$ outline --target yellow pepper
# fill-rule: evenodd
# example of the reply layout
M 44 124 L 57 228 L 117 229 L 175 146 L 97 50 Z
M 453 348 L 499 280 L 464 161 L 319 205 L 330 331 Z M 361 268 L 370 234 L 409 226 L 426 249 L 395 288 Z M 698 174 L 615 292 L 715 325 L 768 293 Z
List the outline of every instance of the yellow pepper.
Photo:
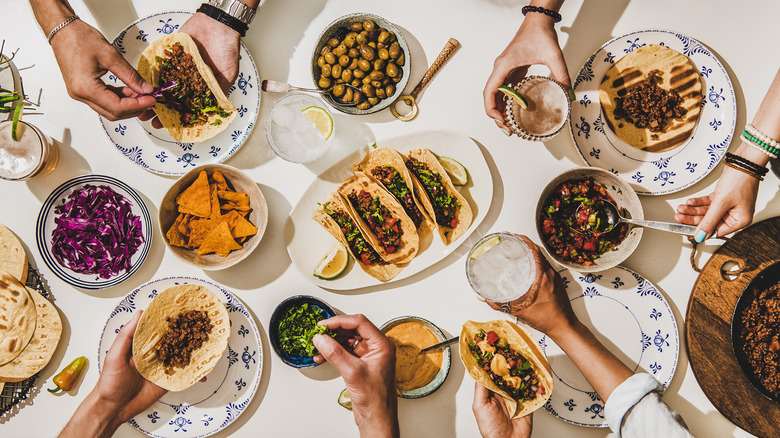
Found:
M 60 390 L 68 391 L 72 389 L 85 367 L 87 363 L 86 357 L 82 356 L 74 360 L 53 378 L 53 383 L 58 386 L 53 389 L 46 389 L 51 393 L 56 393 Z

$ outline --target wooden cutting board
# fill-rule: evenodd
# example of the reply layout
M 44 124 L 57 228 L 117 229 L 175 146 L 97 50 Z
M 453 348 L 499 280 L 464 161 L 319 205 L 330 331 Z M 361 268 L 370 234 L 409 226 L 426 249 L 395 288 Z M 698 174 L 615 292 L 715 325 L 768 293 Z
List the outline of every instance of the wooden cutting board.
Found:
M 780 260 L 780 216 L 750 226 L 722 245 L 707 262 L 694 285 L 688 306 L 685 326 L 690 364 L 700 386 L 710 401 L 726 418 L 752 434 L 762 437 L 780 437 L 780 428 L 776 420 L 780 417 L 780 405 L 765 397 L 752 386 L 743 373 L 736 360 L 732 346 L 731 331 L 731 321 L 737 301 L 747 285 L 761 270 Z M 721 273 L 722 266 L 729 261 L 738 263 L 744 270 L 735 280 L 726 280 Z

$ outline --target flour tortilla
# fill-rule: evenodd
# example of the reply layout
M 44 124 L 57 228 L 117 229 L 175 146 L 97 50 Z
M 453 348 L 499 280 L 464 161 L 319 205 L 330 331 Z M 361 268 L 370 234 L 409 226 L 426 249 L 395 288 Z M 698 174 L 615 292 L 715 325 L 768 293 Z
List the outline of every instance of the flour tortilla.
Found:
M 553 388 L 552 370 L 545 356 L 538 347 L 534 338 L 528 331 L 514 323 L 504 320 L 494 320 L 496 321 L 481 322 L 467 321 L 463 326 L 459 342 L 460 356 L 465 368 L 473 379 L 487 388 L 503 397 L 512 418 L 520 417 L 531 413 L 544 405 L 551 395 Z M 502 338 L 506 339 L 512 349 L 531 361 L 532 367 L 535 371 L 540 384 L 545 388 L 545 394 L 537 396 L 534 400 L 520 403 L 510 397 L 508 393 L 500 389 L 483 369 L 479 367 L 476 359 L 469 349 L 469 343 L 474 342 L 474 335 L 481 329 L 486 332 L 494 331 Z
M 402 155 L 395 150 L 387 147 L 378 147 L 366 155 L 362 161 L 353 167 L 353 171 L 363 173 L 370 179 L 374 181 L 390 192 L 390 190 L 376 178 L 372 175 L 372 170 L 378 168 L 385 166 L 389 166 L 398 171 L 413 197 L 414 203 L 420 212 L 421 219 L 421 223 L 417 230 L 420 241 L 429 235 L 436 227 L 435 222 L 432 220 L 427 211 L 415 194 L 413 178 L 406 166 Z M 400 199 L 397 200 L 401 203 Z
M 325 228 L 330 234 L 345 245 L 357 264 L 367 273 L 373 277 L 383 282 L 388 281 L 395 277 L 407 265 L 398 265 L 390 263 L 381 264 L 377 263 L 367 265 L 361 262 L 359 257 L 354 253 L 340 227 L 332 217 L 326 213 L 321 205 L 318 205 L 312 214 L 312 218 Z M 341 196 L 335 192 L 331 192 L 325 202 L 328 209 L 337 212 L 343 212 L 349 215 L 349 212 Z
M 211 69 L 203 60 L 195 43 L 189 35 L 180 32 L 165 36 L 155 41 L 144 50 L 138 62 L 137 69 L 140 75 L 148 82 L 156 87 L 162 86 L 159 70 L 155 56 L 165 57 L 164 51 L 177 42 L 181 43 L 185 53 L 190 54 L 199 72 L 214 95 L 220 108 L 230 113 L 228 117 L 224 118 L 216 114 L 209 115 L 208 122 L 188 127 L 184 127 L 180 120 L 180 113 L 174 109 L 161 103 L 157 103 L 154 110 L 160 121 L 176 141 L 192 143 L 205 141 L 215 136 L 227 128 L 230 123 L 235 119 L 237 111 L 222 91 Z M 221 123 L 217 125 L 212 125 L 216 119 L 221 119 Z
M 688 57 L 664 46 L 650 44 L 637 49 L 617 61 L 606 73 L 599 87 L 599 98 L 606 123 L 619 138 L 634 147 L 651 152 L 660 152 L 672 149 L 682 144 L 692 135 L 701 112 L 702 82 L 698 71 Z M 652 70 L 659 70 L 662 81 L 657 85 L 666 90 L 676 90 L 683 100 L 682 107 L 686 112 L 682 120 L 670 119 L 664 132 L 653 132 L 648 129 L 640 129 L 623 119 L 617 120 L 614 115 L 616 104 L 615 98 L 625 94 L 625 90 L 644 80 Z
M 191 285 L 179 285 L 164 290 L 152 301 L 142 315 L 133 338 L 133 355 L 137 369 L 142 376 L 161 387 L 170 391 L 183 391 L 200 380 L 212 370 L 226 349 L 230 332 L 230 322 L 228 313 L 224 305 L 213 292 L 203 286 Z M 183 368 L 174 367 L 171 375 L 166 374 L 164 365 L 155 355 L 154 348 L 168 329 L 167 317 L 174 318 L 183 312 L 192 310 L 207 311 L 213 327 L 209 334 L 209 338 L 199 349 L 192 351 L 190 364 Z
M 406 159 L 413 158 L 426 164 L 429 170 L 441 176 L 441 182 L 444 188 L 455 198 L 462 204 L 456 210 L 456 215 L 458 219 L 458 223 L 455 228 L 443 226 L 436 221 L 435 211 L 432 202 L 419 179 L 410 172 L 413 176 L 413 181 L 416 195 L 421 201 L 426 210 L 435 223 L 440 236 L 446 246 L 455 241 L 464 234 L 471 224 L 473 219 L 473 212 L 467 200 L 458 192 L 444 169 L 439 162 L 435 154 L 429 150 L 424 148 L 420 148 L 409 152 Z
M 0 382 L 18 382 L 26 379 L 39 372 L 48 364 L 57 348 L 62 332 L 62 324 L 60 316 L 55 306 L 48 300 L 36 291 L 30 288 L 26 289 L 34 301 L 36 309 L 36 326 L 34 334 L 28 345 L 17 357 L 7 364 L 0 366 Z
M 4 365 L 16 358 L 29 343 L 34 333 L 36 325 L 36 308 L 33 300 L 25 287 L 12 275 L 4 271 L 0 271 L 0 365 Z
M 28 264 L 25 250 L 20 240 L 6 227 L 0 224 L 0 270 L 5 271 L 9 273 L 19 280 L 22 284 L 26 283 L 28 268 Z

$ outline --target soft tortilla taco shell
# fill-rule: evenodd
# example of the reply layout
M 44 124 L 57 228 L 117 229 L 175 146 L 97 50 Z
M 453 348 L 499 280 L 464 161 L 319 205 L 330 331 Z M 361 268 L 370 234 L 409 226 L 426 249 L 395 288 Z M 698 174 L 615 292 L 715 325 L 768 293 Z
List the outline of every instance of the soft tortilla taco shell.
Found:
M 360 259 L 353 251 L 339 226 L 332 217 L 325 212 L 321 205 L 317 207 L 312 214 L 312 218 L 321 225 L 335 238 L 345 245 L 357 264 L 368 274 L 377 279 L 384 282 L 393 279 L 406 265 L 398 265 L 390 263 L 382 264 L 375 263 L 370 265 L 363 264 Z M 328 209 L 334 211 L 349 214 L 342 198 L 335 192 L 331 192 L 326 200 Z
M 18 279 L 8 272 L 0 271 L 0 365 L 8 363 L 15 359 L 28 345 L 34 334 L 37 316 L 35 303 L 24 285 L 20 283 Z
M 663 152 L 674 148 L 684 143 L 693 133 L 701 112 L 702 82 L 698 71 L 688 57 L 664 46 L 650 44 L 637 49 L 617 61 L 607 72 L 603 78 L 599 87 L 599 97 L 603 114 L 607 125 L 618 137 L 630 145 L 651 152 Z M 644 80 L 652 70 L 659 70 L 662 81 L 657 85 L 666 90 L 676 90 L 683 100 L 682 107 L 686 112 L 682 120 L 672 119 L 668 122 L 664 132 L 653 132 L 648 129 L 638 128 L 624 119 L 617 120 L 614 115 L 616 104 L 615 98 L 623 96 L 628 89 Z
M 222 91 L 211 69 L 204 61 L 195 43 L 189 35 L 180 32 L 168 35 L 155 41 L 144 50 L 138 62 L 137 69 L 140 75 L 148 82 L 156 87 L 162 86 L 158 66 L 154 56 L 165 57 L 164 51 L 175 43 L 180 42 L 185 52 L 190 54 L 199 72 L 214 95 L 220 107 L 231 114 L 225 118 L 215 114 L 210 115 L 207 123 L 184 127 L 180 119 L 180 113 L 174 109 L 161 103 L 157 103 L 154 110 L 162 124 L 176 141 L 192 143 L 204 141 L 215 136 L 225 129 L 236 117 L 236 109 Z M 218 125 L 212 125 L 217 118 L 223 121 Z
M 203 286 L 191 285 L 179 285 L 164 290 L 152 301 L 142 315 L 133 338 L 133 355 L 137 369 L 142 376 L 161 387 L 170 391 L 181 391 L 188 388 L 206 376 L 216 365 L 226 348 L 230 332 L 230 322 L 228 313 L 224 305 L 213 292 Z M 168 329 L 166 317 L 175 317 L 181 313 L 190 310 L 206 311 L 213 326 L 208 339 L 200 348 L 192 352 L 189 365 L 183 368 L 175 367 L 172 375 L 166 374 L 164 365 L 155 355 L 154 348 Z
M 0 224 L 0 270 L 6 271 L 19 280 L 22 284 L 26 283 L 28 270 L 28 264 L 25 250 L 20 240 L 6 227 Z
M 545 356 L 538 347 L 534 338 L 527 330 L 509 321 L 503 320 L 483 322 L 466 321 L 463 326 L 459 342 L 460 358 L 469 374 L 474 380 L 503 397 L 512 418 L 516 418 L 531 413 L 544 405 L 551 395 L 553 388 L 552 370 Z M 469 349 L 469 343 L 474 342 L 474 334 L 481 329 L 487 332 L 494 331 L 501 337 L 506 338 L 511 348 L 519 353 L 532 362 L 532 367 L 536 372 L 539 382 L 545 389 L 545 394 L 525 403 L 519 403 L 498 387 L 484 370 L 478 366 L 476 359 Z
M 420 241 L 429 235 L 437 227 L 415 193 L 414 186 L 414 180 L 406 166 L 402 155 L 395 150 L 387 147 L 379 147 L 367 154 L 361 162 L 353 166 L 353 171 L 362 173 L 390 192 L 378 179 L 373 176 L 372 170 L 378 168 L 385 166 L 389 166 L 398 171 L 412 195 L 414 202 L 420 213 L 422 219 L 419 227 L 417 227 L 417 231 Z
M 428 196 L 421 182 L 414 175 L 412 178 L 417 198 L 421 201 L 427 212 L 436 224 L 439 234 L 446 246 L 455 241 L 464 234 L 471 224 L 473 219 L 473 212 L 468 202 L 456 189 L 449 176 L 439 162 L 435 154 L 429 150 L 424 148 L 409 151 L 408 158 L 414 158 L 419 161 L 426 164 L 430 170 L 440 175 L 443 187 L 455 198 L 460 202 L 461 206 L 457 208 L 456 215 L 458 219 L 458 225 L 454 228 L 440 225 L 436 220 L 435 212 L 432 202 Z
M 358 225 L 363 234 L 381 258 L 389 263 L 402 264 L 410 262 L 415 256 L 419 248 L 419 237 L 413 222 L 406 213 L 400 203 L 388 192 L 384 188 L 361 173 L 349 179 L 340 186 L 337 191 L 342 198 L 349 214 Z M 358 194 L 361 190 L 365 190 L 373 197 L 379 197 L 381 205 L 388 209 L 392 216 L 399 219 L 402 233 L 401 243 L 394 253 L 387 253 L 380 244 L 378 238 L 370 229 L 350 202 L 348 196 L 354 191 Z

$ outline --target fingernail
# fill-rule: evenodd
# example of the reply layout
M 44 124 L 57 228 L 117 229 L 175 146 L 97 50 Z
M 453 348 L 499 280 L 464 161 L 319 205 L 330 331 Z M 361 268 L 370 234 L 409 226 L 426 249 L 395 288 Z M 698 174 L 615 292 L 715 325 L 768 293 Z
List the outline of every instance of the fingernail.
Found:
M 148 82 L 144 81 L 142 85 L 142 90 L 146 93 L 151 93 L 154 91 L 154 87 L 150 84 Z
M 501 130 L 504 134 L 505 135 L 508 137 L 512 136 L 511 135 L 511 133 L 507 130 L 503 128 L 501 128 Z
M 705 239 L 707 235 L 705 231 L 701 230 L 699 230 L 696 234 L 694 238 L 697 243 L 702 243 Z
M 576 96 L 572 88 L 569 88 L 568 91 L 569 100 L 572 101 L 576 100 Z

